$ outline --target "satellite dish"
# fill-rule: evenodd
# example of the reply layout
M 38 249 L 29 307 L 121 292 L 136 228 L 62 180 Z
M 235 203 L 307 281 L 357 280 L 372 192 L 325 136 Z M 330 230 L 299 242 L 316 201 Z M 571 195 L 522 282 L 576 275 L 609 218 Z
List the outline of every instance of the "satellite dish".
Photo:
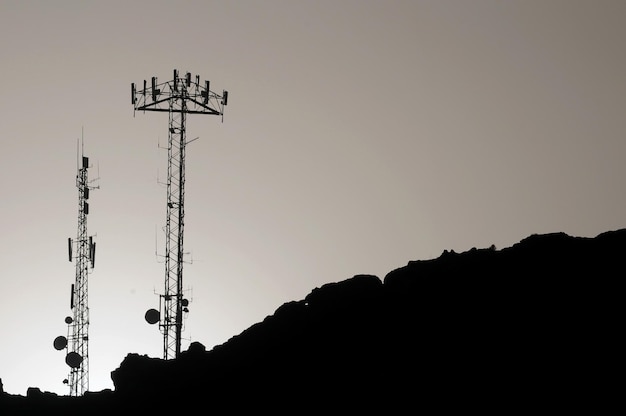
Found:
M 63 336 L 57 336 L 59 337 L 55 338 L 53 345 L 56 350 L 60 350 L 64 349 L 67 345 L 67 338 Z
M 150 324 L 154 324 L 160 321 L 160 312 L 155 309 L 150 309 L 146 312 L 145 316 L 145 320 Z
M 182 301 L 182 305 L 183 307 L 187 307 L 189 304 L 189 300 L 187 299 L 183 299 Z
M 71 317 L 67 316 L 65 319 L 65 323 L 69 325 L 70 324 L 74 321 L 73 320 Z
M 72 352 L 68 353 L 65 360 L 68 366 L 72 368 L 79 368 L 83 360 L 83 357 L 79 354 L 75 352 Z

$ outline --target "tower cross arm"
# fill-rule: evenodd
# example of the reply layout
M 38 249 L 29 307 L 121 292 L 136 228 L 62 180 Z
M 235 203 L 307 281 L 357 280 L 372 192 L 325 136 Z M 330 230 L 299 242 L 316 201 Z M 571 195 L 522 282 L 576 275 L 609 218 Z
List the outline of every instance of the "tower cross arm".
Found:
M 219 115 L 223 114 L 223 108 L 219 110 L 217 110 L 204 103 L 198 101 L 194 98 L 190 98 L 189 101 L 190 102 L 194 104 L 198 107 L 200 108 L 200 110 L 196 110 L 196 109 L 189 111 L 189 113 L 194 114 L 206 114 Z
M 204 103 L 200 102 L 193 98 L 189 97 L 185 100 L 194 105 L 185 109 L 185 113 L 192 114 L 199 114 L 222 115 L 224 110 L 217 110 Z M 167 112 L 171 111 L 168 106 L 168 108 L 160 107 L 159 104 L 170 101 L 173 97 L 169 97 L 147 104 L 137 105 L 135 108 L 136 111 L 144 111 Z
M 169 111 L 169 109 L 167 108 L 162 108 L 158 107 L 159 104 L 170 101 L 171 97 L 165 97 L 165 98 L 152 102 L 148 104 L 146 103 L 140 106 L 138 102 L 136 106 L 135 105 L 135 110 L 152 111 Z

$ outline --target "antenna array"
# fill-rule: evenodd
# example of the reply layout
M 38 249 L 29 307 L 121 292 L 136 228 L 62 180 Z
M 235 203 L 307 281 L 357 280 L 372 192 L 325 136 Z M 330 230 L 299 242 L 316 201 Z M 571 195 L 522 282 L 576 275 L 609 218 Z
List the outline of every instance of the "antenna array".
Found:
M 205 81 L 201 84 L 199 75 L 192 79 L 191 72 L 181 77 L 175 68 L 172 80 L 159 84 L 156 77 L 152 77 L 150 84 L 144 79 L 142 89 L 138 89 L 134 83 L 131 84 L 131 101 L 135 110 L 165 112 L 169 114 L 167 193 L 167 210 L 165 230 L 166 240 L 164 293 L 160 295 L 159 310 L 151 309 L 146 312 L 145 318 L 148 323 L 153 324 L 159 323 L 159 327 L 163 335 L 163 359 L 178 358 L 181 348 L 181 336 L 183 328 L 183 312 L 188 312 L 189 301 L 183 297 L 183 259 L 185 172 L 185 154 L 187 141 L 186 136 L 186 118 L 188 114 L 220 115 L 223 119 L 224 109 L 227 104 L 228 92 L 224 90 L 222 96 L 210 90 L 210 81 Z
M 66 363 L 70 368 L 69 378 L 63 381 L 70 386 L 70 396 L 82 396 L 89 388 L 89 367 L 88 338 L 89 319 L 88 296 L 88 274 L 95 265 L 96 244 L 93 240 L 93 236 L 87 236 L 87 216 L 89 212 L 89 202 L 90 190 L 99 188 L 95 186 L 91 186 L 88 177 L 89 159 L 82 154 L 82 164 L 78 169 L 76 180 L 76 185 L 79 191 L 78 206 L 78 227 L 76 239 L 68 238 L 68 255 L 70 263 L 74 258 L 76 265 L 76 274 L 75 283 L 71 285 L 70 306 L 74 316 L 65 317 L 65 322 L 68 326 L 67 337 L 60 336 L 55 339 L 53 344 L 56 350 L 66 350 Z

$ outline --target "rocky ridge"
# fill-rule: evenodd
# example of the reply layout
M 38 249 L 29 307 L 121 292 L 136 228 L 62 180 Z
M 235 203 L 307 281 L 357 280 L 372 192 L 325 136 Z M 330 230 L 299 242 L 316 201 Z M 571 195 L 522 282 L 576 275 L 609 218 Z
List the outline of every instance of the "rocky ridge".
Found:
M 82 410 L 96 414 L 206 410 L 264 410 L 287 412 L 318 409 L 336 413 L 340 411 L 428 409 L 435 405 L 438 411 L 468 409 L 486 411 L 587 409 L 597 411 L 608 404 L 618 388 L 605 376 L 615 368 L 619 338 L 619 289 L 623 274 L 626 229 L 603 233 L 593 238 L 574 237 L 561 233 L 532 235 L 505 249 L 475 248 L 462 253 L 446 250 L 437 259 L 413 261 L 388 273 L 383 279 L 372 275 L 361 275 L 313 289 L 304 299 L 283 304 L 275 313 L 208 352 L 201 343 L 194 343 L 175 360 L 166 361 L 132 353 L 111 374 L 115 389 L 89 393 L 79 398 L 60 396 L 31 387 L 25 397 L 5 394 L 0 386 L 0 409 L 2 414 L 58 414 Z

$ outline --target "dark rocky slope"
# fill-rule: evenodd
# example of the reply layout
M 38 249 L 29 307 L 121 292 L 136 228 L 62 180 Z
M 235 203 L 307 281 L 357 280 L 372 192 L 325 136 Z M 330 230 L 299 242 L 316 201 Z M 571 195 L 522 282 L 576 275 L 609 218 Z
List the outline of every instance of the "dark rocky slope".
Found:
M 382 282 L 377 276 L 361 275 L 314 289 L 305 299 L 283 304 L 270 316 L 210 351 L 196 342 L 176 360 L 166 361 L 130 353 L 111 375 L 116 390 L 90 393 L 80 398 L 60 397 L 33 389 L 24 397 L 0 393 L 0 414 L 58 414 L 77 411 L 124 414 L 196 411 L 255 411 L 294 412 L 321 410 L 330 413 L 384 410 L 388 413 L 459 409 L 496 412 L 585 410 L 599 411 L 618 390 L 609 377 L 615 371 L 622 319 L 618 315 L 625 259 L 626 229 L 601 234 L 594 238 L 571 237 L 563 233 L 533 235 L 506 249 L 472 249 L 464 253 L 445 252 L 437 259 L 412 262 L 387 274 Z

